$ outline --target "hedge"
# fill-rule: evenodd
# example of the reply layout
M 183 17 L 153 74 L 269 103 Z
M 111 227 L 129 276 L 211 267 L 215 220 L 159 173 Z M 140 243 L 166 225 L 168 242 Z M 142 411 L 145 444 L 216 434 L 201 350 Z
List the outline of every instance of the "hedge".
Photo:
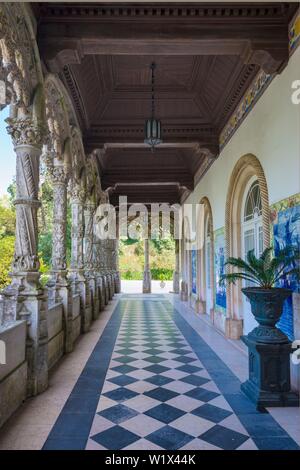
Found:
M 152 268 L 151 271 L 151 278 L 154 280 L 172 280 L 173 278 L 173 270 L 169 269 L 161 268 Z M 135 271 L 127 270 L 125 271 L 121 271 L 121 278 L 125 280 L 139 280 L 143 279 L 143 273 L 138 271 Z

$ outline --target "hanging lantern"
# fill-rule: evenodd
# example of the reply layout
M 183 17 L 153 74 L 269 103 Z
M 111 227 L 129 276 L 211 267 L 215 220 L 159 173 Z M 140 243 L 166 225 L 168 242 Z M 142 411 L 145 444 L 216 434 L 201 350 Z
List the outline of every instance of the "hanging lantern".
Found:
M 152 63 L 150 69 L 151 67 L 152 89 L 152 94 L 151 101 L 152 109 L 151 118 L 146 120 L 145 127 L 145 136 L 144 143 L 150 146 L 152 151 L 153 151 L 156 146 L 162 143 L 161 136 L 161 122 L 155 118 L 155 106 L 154 91 L 155 79 L 154 77 L 155 63 Z

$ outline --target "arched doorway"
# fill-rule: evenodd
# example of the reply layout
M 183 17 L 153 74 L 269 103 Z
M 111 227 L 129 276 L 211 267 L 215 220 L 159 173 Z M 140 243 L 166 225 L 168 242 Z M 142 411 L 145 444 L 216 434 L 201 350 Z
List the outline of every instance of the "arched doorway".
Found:
M 200 252 L 200 283 L 201 301 L 203 312 L 210 316 L 211 319 L 214 320 L 214 298 L 215 294 L 214 283 L 214 245 L 213 222 L 212 209 L 209 201 L 207 197 L 203 197 L 200 202 L 204 208 L 204 213 L 202 226 L 200 228 L 203 232 L 203 242 L 202 249 Z
M 262 207 L 259 183 L 255 175 L 249 181 L 245 189 L 241 214 L 241 227 L 242 231 L 241 235 L 242 249 L 242 257 L 246 259 L 248 252 L 252 250 L 257 258 L 263 253 L 263 236 L 262 213 Z M 243 333 L 247 334 L 258 325 L 251 312 L 249 300 L 244 296 L 242 297 L 243 307 Z M 244 281 L 244 288 L 252 284 L 249 281 Z
M 251 154 L 247 154 L 239 159 L 234 168 L 230 178 L 226 201 L 225 222 L 226 258 L 230 256 L 237 257 L 245 257 L 245 255 L 250 249 L 254 248 L 257 255 L 266 247 L 270 245 L 270 229 L 269 206 L 268 189 L 264 171 L 257 157 Z M 252 315 L 249 309 L 249 305 L 244 300 L 241 291 L 241 285 L 227 285 L 226 294 L 226 335 L 235 339 L 248 332 L 253 328 Z M 228 271 L 231 272 L 231 267 L 228 266 Z

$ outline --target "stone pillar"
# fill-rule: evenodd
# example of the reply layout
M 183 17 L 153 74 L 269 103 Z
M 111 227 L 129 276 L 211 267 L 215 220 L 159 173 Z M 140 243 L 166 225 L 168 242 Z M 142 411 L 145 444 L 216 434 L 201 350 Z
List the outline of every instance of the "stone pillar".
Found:
M 113 255 L 112 244 L 112 240 L 108 239 L 107 239 L 105 240 L 104 241 L 104 246 L 106 265 L 105 267 L 107 279 L 108 280 L 109 300 L 111 300 L 112 299 L 115 292 L 114 280 L 113 271 L 113 260 L 112 262 Z
M 149 239 L 145 237 L 144 244 L 144 265 L 143 286 L 143 293 L 151 293 L 151 275 L 149 259 Z
M 51 176 L 53 188 L 53 223 L 52 246 L 52 260 L 51 277 L 48 283 L 48 288 L 50 305 L 60 302 L 63 304 L 65 339 L 65 353 L 73 351 L 73 333 L 72 302 L 72 290 L 67 276 L 66 253 L 66 236 L 67 214 L 67 188 L 68 174 L 62 160 L 54 159 L 52 163 L 48 162 L 48 168 Z
M 70 192 L 71 196 L 72 225 L 71 234 L 72 238 L 71 251 L 71 263 L 69 273 L 73 294 L 80 294 L 81 330 L 83 334 L 88 331 L 90 327 L 92 317 L 91 310 L 91 297 L 88 282 L 85 276 L 84 271 L 83 241 L 84 235 L 84 206 L 85 194 L 80 184 L 73 182 Z
M 173 289 L 174 293 L 179 293 L 180 286 L 179 285 L 179 271 L 180 267 L 179 254 L 179 241 L 177 238 L 175 241 L 175 269 L 173 275 Z
M 94 270 L 94 229 L 93 225 L 94 223 L 94 214 L 96 207 L 95 202 L 91 199 L 86 201 L 84 209 L 85 230 L 84 233 L 84 263 L 85 275 L 88 281 L 89 287 L 91 294 L 92 318 L 96 319 L 98 315 L 97 306 L 97 301 L 96 282 Z
M 112 254 L 112 266 L 115 283 L 115 292 L 120 294 L 121 290 L 121 282 L 119 268 L 119 240 L 117 239 L 113 239 L 112 242 L 113 247 Z
M 103 278 L 101 271 L 101 256 L 100 241 L 98 237 L 94 235 L 94 266 L 96 283 L 96 287 L 98 295 L 98 298 L 99 312 L 104 309 L 105 303 L 105 296 Z
M 101 280 L 99 283 L 99 275 L 98 254 L 97 241 L 97 237 L 94 232 L 94 221 L 93 223 L 93 244 L 92 267 L 93 265 L 92 273 L 94 281 L 93 288 L 94 286 L 94 302 L 93 319 L 95 319 L 99 316 L 101 308 L 101 300 L 100 302 L 101 294 Z
M 22 119 L 8 119 L 8 132 L 11 136 L 16 154 L 16 233 L 15 250 L 12 267 L 12 283 L 2 292 L 4 309 L 3 313 L 2 324 L 6 324 L 19 320 L 27 320 L 26 358 L 28 366 L 27 387 L 28 397 L 44 391 L 48 385 L 48 369 L 47 358 L 48 338 L 46 312 L 47 306 L 45 291 L 41 287 L 39 281 L 38 237 L 37 216 L 37 211 L 40 204 L 38 200 L 39 180 L 39 168 L 40 158 L 43 141 L 43 129 L 29 118 Z

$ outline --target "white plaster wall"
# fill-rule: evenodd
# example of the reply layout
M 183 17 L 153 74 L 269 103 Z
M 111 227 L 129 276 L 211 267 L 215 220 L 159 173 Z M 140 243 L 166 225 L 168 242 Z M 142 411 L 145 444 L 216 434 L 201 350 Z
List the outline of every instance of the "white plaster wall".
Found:
M 291 86 L 293 81 L 300 80 L 300 48 L 298 48 L 290 59 L 288 65 L 281 74 L 275 77 L 272 82 L 222 151 L 219 157 L 196 187 L 194 191 L 185 202 L 190 203 L 198 203 L 203 196 L 207 196 L 212 207 L 214 222 L 214 230 L 225 225 L 225 209 L 227 190 L 231 173 L 235 164 L 240 157 L 248 153 L 254 154 L 259 160 L 264 170 L 268 186 L 270 205 L 289 196 L 300 192 L 300 105 L 293 104 L 291 100 L 292 91 Z

